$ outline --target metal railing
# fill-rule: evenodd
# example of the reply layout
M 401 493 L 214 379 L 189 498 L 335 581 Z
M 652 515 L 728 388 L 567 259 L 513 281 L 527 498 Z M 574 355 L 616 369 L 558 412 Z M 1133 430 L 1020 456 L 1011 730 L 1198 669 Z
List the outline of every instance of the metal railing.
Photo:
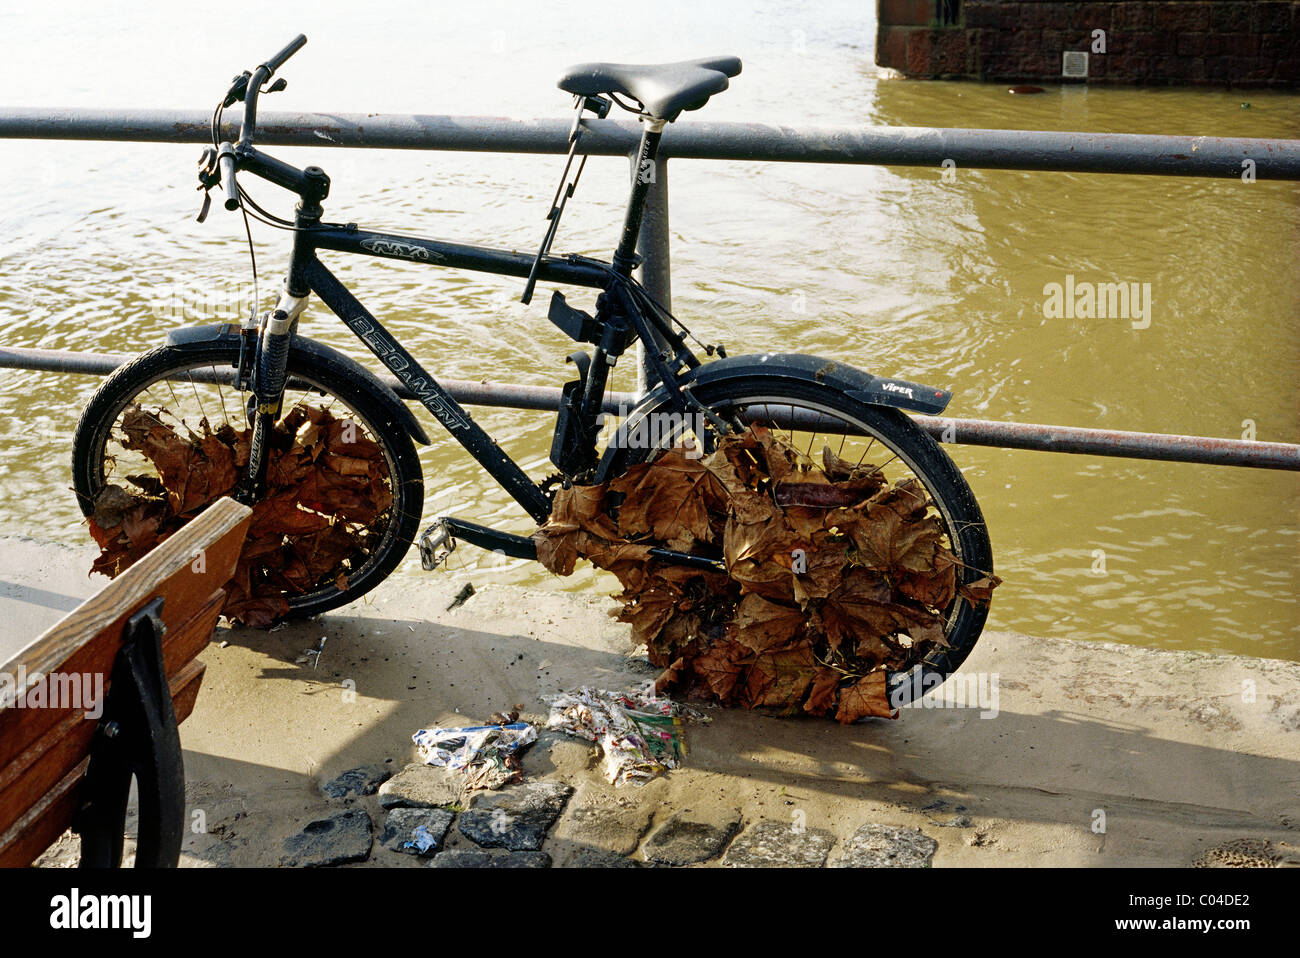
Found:
M 1240 179 L 1246 170 L 1257 180 L 1300 180 L 1300 140 L 1001 130 L 901 128 L 829 128 L 796 130 L 772 125 L 704 122 L 693 119 L 666 131 L 660 147 L 660 161 L 641 231 L 642 281 L 656 298 L 671 307 L 671 295 L 667 159 L 673 158 L 939 167 L 947 161 L 964 168 L 1208 177 Z M 567 120 L 514 120 L 486 117 L 280 113 L 259 116 L 259 144 L 547 154 L 566 154 L 570 124 Z M 1217 438 L 915 416 L 919 424 L 941 442 L 1144 459 L 1300 470 L 1300 445 Z M 208 113 L 180 111 L 0 108 L 0 138 L 206 143 L 210 140 Z M 560 391 L 554 388 L 444 381 L 454 396 L 463 403 L 533 409 L 557 409 Z M 105 375 L 129 357 L 0 348 L 0 366 Z M 635 123 L 597 120 L 584 122 L 582 153 L 634 157 L 640 131 Z M 608 396 L 606 410 L 614 413 L 636 401 L 633 393 Z M 227 124 L 223 135 L 235 139 L 235 124 Z
M 794 129 L 764 124 L 706 122 L 691 117 L 665 130 L 658 154 L 663 158 L 805 162 L 939 167 L 946 158 L 965 168 L 1137 174 L 1240 178 L 1244 159 L 1254 162 L 1256 179 L 1300 180 L 1300 141 L 1263 139 L 1068 132 L 891 127 Z M 567 154 L 570 121 L 563 119 L 523 120 L 483 117 L 309 113 L 259 113 L 257 136 L 258 144 L 545 154 Z M 146 142 L 210 143 L 210 113 L 185 111 L 0 108 L 0 138 L 103 140 Z M 587 120 L 581 142 L 582 153 L 632 156 L 638 144 L 638 124 L 611 120 Z M 223 136 L 237 139 L 237 124 L 226 123 Z
M 1058 452 L 1300 471 L 1300 446 L 1265 442 L 1089 429 L 1070 427 L 921 416 L 912 418 L 939 442 Z M 441 379 L 440 383 L 462 404 L 553 411 L 558 410 L 561 396 L 560 388 Z M 127 354 L 90 354 L 53 350 L 0 347 L 0 367 L 105 376 L 134 357 Z M 626 392 L 609 392 L 605 398 L 603 410 L 610 415 L 623 415 L 637 404 L 637 394 Z M 397 378 L 383 373 L 378 377 L 402 399 L 413 400 L 417 397 Z M 825 421 L 813 422 L 811 416 L 807 422 L 782 421 L 782 425 L 828 430 Z

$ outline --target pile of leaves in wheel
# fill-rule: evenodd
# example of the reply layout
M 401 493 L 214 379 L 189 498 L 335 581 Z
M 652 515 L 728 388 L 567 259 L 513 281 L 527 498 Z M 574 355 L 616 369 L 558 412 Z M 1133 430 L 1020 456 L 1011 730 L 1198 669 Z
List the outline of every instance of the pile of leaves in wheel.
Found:
M 289 610 L 287 596 L 303 595 L 332 583 L 346 589 L 349 569 L 357 568 L 376 545 L 373 522 L 393 505 L 388 468 L 379 445 L 363 435 L 355 422 L 337 418 L 326 409 L 297 406 L 278 423 L 268 442 L 267 496 L 255 506 L 244 546 L 222 612 L 232 621 L 264 629 Z M 102 549 L 91 570 L 115 577 L 217 499 L 234 491 L 249 457 L 251 429 L 237 429 L 227 423 L 213 431 L 205 418 L 196 432 L 183 425 L 176 427 L 137 405 L 127 408 L 116 435 L 125 449 L 141 453 L 152 465 L 157 475 L 126 475 L 126 485 L 109 484 L 98 495 L 88 529 Z
M 656 691 L 711 697 L 723 704 L 833 717 L 846 724 L 865 716 L 894 717 L 886 689 L 886 672 L 909 669 L 935 647 L 945 645 L 943 612 L 958 593 L 972 602 L 987 602 L 999 579 L 987 576 L 958 585 L 958 564 L 923 487 L 914 478 L 891 484 L 875 466 L 842 461 L 826 446 L 818 465 L 771 431 L 757 427 L 723 439 L 706 458 L 681 445 L 605 484 L 558 489 L 550 518 L 535 536 L 541 562 L 556 574 L 569 575 L 580 557 L 614 574 L 623 587 L 615 617 L 633 626 L 634 640 L 646 645 L 651 663 L 662 668 Z M 687 552 L 721 551 L 727 573 L 675 565 L 649 558 L 652 545 Z

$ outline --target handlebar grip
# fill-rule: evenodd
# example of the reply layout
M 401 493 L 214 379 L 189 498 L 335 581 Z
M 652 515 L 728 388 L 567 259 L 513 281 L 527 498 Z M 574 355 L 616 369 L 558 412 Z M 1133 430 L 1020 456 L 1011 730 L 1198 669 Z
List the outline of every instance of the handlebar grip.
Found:
M 219 165 L 222 183 L 225 194 L 224 206 L 229 211 L 237 210 L 240 203 L 235 175 L 235 158 L 233 152 L 222 152 L 219 157 Z
M 305 35 L 300 34 L 273 57 L 266 61 L 264 65 L 269 71 L 268 77 L 273 74 L 293 55 L 307 43 L 307 39 Z

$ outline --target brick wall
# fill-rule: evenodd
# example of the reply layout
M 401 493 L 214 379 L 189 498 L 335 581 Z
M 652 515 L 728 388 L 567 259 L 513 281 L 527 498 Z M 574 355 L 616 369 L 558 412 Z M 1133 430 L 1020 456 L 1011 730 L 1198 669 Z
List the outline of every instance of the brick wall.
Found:
M 1014 82 L 1062 80 L 1062 53 L 1088 51 L 1088 83 L 1300 86 L 1300 0 L 1110 0 L 1106 2 L 1070 2 L 1066 0 L 962 0 L 956 4 L 939 0 L 877 0 L 878 22 L 876 62 L 910 76 L 970 78 Z M 942 18 L 956 13 L 956 23 L 942 24 Z M 1100 52 L 1097 31 L 1103 31 L 1104 52 Z

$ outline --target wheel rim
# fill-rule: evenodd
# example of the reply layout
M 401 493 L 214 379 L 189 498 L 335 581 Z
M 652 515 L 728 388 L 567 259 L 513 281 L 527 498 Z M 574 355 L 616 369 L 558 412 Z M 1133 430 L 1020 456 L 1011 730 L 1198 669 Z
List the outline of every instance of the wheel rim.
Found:
M 816 460 L 821 448 L 820 440 L 833 434 L 828 428 L 838 422 L 863 436 L 836 429 L 830 450 L 850 463 L 870 463 L 883 469 L 892 486 L 910 476 L 922 484 L 930 507 L 942 521 L 944 543 L 963 566 L 973 558 L 962 536 L 962 519 L 953 512 L 954 505 L 934 492 L 940 480 L 932 476 L 889 436 L 870 422 L 815 399 L 758 392 L 751 394 L 739 390 L 709 403 L 711 410 L 724 418 L 739 417 L 732 425 L 766 425 L 804 454 Z M 912 688 L 907 687 L 916 669 L 945 678 L 965 659 L 978 635 L 978 628 L 967 642 L 933 650 L 907 672 L 889 672 L 890 694 L 902 704 L 912 700 Z M 673 414 L 674 428 L 662 431 L 660 444 L 647 454 L 632 459 L 649 459 L 655 452 L 693 438 L 709 453 L 716 438 L 708 434 L 701 440 L 692 423 Z M 958 595 L 943 612 L 945 636 L 950 638 L 976 617 L 983 626 L 974 604 Z M 783 425 L 793 419 L 795 411 L 812 414 L 812 429 Z M 868 453 L 873 449 L 887 451 L 887 455 L 874 463 Z M 857 454 L 847 452 L 855 440 L 863 447 Z M 991 568 L 976 570 L 991 575 Z
M 148 416 L 173 429 L 201 433 L 204 418 L 214 431 L 224 424 L 238 430 L 248 428 L 244 412 L 248 393 L 235 389 L 230 356 L 216 360 L 192 360 L 171 365 L 154 374 L 146 385 L 118 402 L 95 438 L 88 479 L 92 499 L 109 484 L 119 484 L 132 493 L 140 491 L 140 484 L 129 481 L 128 476 L 159 476 L 148 456 L 123 445 L 122 418 L 135 406 L 141 406 Z M 296 409 L 324 409 L 340 421 L 355 423 L 359 435 L 376 443 L 382 453 L 386 485 L 392 497 L 391 505 L 363 525 L 370 539 L 364 560 L 353 566 L 356 556 L 348 556 L 348 586 L 366 577 L 382 560 L 398 532 L 400 491 L 392 478 L 400 473 L 390 444 L 380 441 L 376 426 L 353 405 L 309 374 L 290 367 L 291 385 L 285 392 L 281 423 Z M 311 590 L 291 595 L 286 589 L 284 597 L 291 610 L 306 607 L 346 591 L 334 583 L 323 584 L 319 577 Z M 291 546 L 296 537 L 285 536 L 284 545 Z

